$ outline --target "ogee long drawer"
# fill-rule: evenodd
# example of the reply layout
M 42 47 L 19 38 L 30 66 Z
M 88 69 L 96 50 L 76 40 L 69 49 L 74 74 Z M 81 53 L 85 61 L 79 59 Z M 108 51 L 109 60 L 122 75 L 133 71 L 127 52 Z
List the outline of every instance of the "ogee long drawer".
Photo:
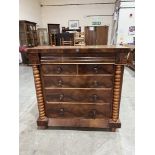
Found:
M 72 104 L 68 103 L 62 104 L 56 104 L 47 103 L 46 106 L 46 112 L 47 116 L 53 118 L 57 117 L 64 118 L 68 117 L 72 118 L 75 117 L 92 118 L 104 118 L 111 117 L 111 105 L 109 103 L 99 104 L 83 104 L 85 103 L 78 104 L 76 103 Z
M 51 88 L 112 88 L 113 86 L 113 76 L 111 75 L 107 76 L 45 76 L 43 77 L 44 87 Z
M 112 101 L 112 89 L 110 88 L 91 89 L 58 89 L 50 89 L 46 88 L 48 89 L 44 89 L 45 97 L 46 101 L 49 102 L 81 102 L 92 103 L 90 102 L 97 103 L 111 103 Z

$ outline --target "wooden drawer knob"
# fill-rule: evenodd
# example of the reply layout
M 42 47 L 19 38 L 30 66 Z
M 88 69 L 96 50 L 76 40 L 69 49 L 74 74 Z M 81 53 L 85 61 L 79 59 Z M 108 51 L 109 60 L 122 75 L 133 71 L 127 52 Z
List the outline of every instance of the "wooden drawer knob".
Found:
M 93 68 L 94 73 L 98 73 L 98 66 L 96 66 L 94 67 Z
M 56 70 L 57 74 L 63 73 L 62 72 L 62 67 L 58 66 L 60 67 L 57 67 L 57 72 Z
M 58 79 L 58 86 L 61 87 L 62 87 L 63 83 L 64 82 L 60 79 L 59 81 Z
M 60 94 L 59 99 L 61 102 L 63 100 L 64 96 L 64 94 Z
M 93 96 L 93 101 L 96 101 L 98 97 L 95 93 Z
M 98 87 L 99 85 L 98 81 L 94 81 L 93 83 L 94 87 Z
M 59 113 L 60 115 L 64 115 L 64 108 L 60 108 Z

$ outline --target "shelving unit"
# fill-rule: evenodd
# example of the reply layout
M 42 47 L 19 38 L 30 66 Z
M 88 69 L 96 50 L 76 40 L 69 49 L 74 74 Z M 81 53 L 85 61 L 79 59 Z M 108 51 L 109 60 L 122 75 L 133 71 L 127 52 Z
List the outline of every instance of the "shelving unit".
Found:
M 26 46 L 30 47 L 37 46 L 38 44 L 37 34 L 36 27 L 36 23 L 24 20 L 20 20 L 19 23 L 19 33 L 20 45 L 22 46 Z
M 38 45 L 37 33 L 36 28 L 36 23 L 24 20 L 20 20 L 19 23 L 19 36 L 20 46 L 33 47 Z M 25 52 L 21 52 L 22 60 L 23 64 L 27 64 L 29 63 L 27 53 Z

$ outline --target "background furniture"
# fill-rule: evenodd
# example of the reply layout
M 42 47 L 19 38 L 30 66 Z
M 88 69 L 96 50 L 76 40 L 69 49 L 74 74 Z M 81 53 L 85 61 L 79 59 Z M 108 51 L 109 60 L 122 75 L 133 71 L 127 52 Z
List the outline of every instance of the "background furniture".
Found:
M 38 28 L 37 30 L 38 40 L 38 44 L 42 46 L 44 45 L 48 45 L 48 36 L 47 29 L 45 28 Z
M 64 47 L 58 46 L 53 47 L 49 46 L 41 46 L 43 47 L 28 48 L 29 57 L 30 63 L 32 66 L 34 75 L 35 85 L 38 102 L 39 113 L 39 117 L 37 123 L 39 128 L 56 127 L 78 127 L 101 128 L 105 128 L 110 130 L 115 131 L 116 128 L 120 128 L 121 124 L 119 118 L 119 110 L 120 104 L 123 75 L 124 65 L 127 65 L 128 61 L 128 57 L 130 53 L 131 49 L 127 47 L 105 46 L 84 46 L 80 47 L 74 46 L 68 46 Z
M 57 41 L 56 40 L 57 44 L 55 45 L 59 46 L 64 45 L 72 45 L 73 47 L 74 43 L 74 33 L 64 32 L 62 33 L 60 33 L 56 35 Z
M 86 45 L 107 45 L 108 39 L 108 26 L 86 26 L 85 29 L 85 39 Z
M 73 42 L 71 40 L 69 41 L 65 41 L 62 37 L 61 45 L 64 46 L 68 46 L 66 45 L 70 46 L 73 46 Z
M 36 23 L 28 21 L 22 20 L 20 20 L 19 23 L 19 33 L 20 45 L 23 46 L 23 45 L 31 47 L 36 46 L 38 45 L 37 34 L 36 27 Z
M 19 23 L 19 36 L 20 46 L 24 46 L 29 47 L 37 46 L 38 45 L 37 34 L 36 27 L 36 23 L 24 20 L 20 20 Z M 27 53 L 25 52 L 21 52 L 22 59 L 22 63 L 27 64 L 28 64 L 28 60 Z
M 135 45 L 124 44 L 122 45 L 133 49 L 130 54 L 130 58 L 129 61 L 128 66 L 131 70 L 135 71 Z
M 84 46 L 85 44 L 85 36 L 84 32 L 75 32 L 74 35 L 74 46 Z
M 57 37 L 56 37 L 59 32 L 60 34 L 60 24 L 48 24 L 48 29 L 49 41 L 49 45 L 57 45 L 58 44 L 57 41 Z
M 65 28 L 66 27 L 62 27 L 62 33 L 65 32 L 70 32 L 71 30 L 71 32 L 75 31 L 76 32 L 81 32 L 81 27 L 78 28 L 80 29 L 69 29 L 69 27 Z
M 130 65 L 129 63 L 129 68 L 134 71 L 135 71 L 135 48 L 132 52 L 132 59 Z

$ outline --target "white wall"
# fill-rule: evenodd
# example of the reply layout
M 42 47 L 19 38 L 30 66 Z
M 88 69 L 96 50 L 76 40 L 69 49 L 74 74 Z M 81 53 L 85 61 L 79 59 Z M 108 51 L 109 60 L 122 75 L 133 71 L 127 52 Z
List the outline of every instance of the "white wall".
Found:
M 40 0 L 19 0 L 19 20 L 26 20 L 34 22 L 38 23 L 37 24 L 37 26 L 41 27 L 42 26 L 41 19 L 41 13 Z
M 129 27 L 131 26 L 135 26 L 135 8 L 120 8 L 119 13 L 118 29 L 117 34 L 117 44 L 123 43 L 125 44 L 134 42 L 133 41 L 133 37 L 136 35 L 129 35 Z M 134 2 L 121 2 L 121 5 L 119 6 L 124 7 L 134 7 Z M 132 17 L 130 17 L 130 14 L 132 14 Z
M 47 24 L 51 23 L 56 24 L 60 24 L 60 27 L 68 27 L 68 20 L 79 20 L 79 23 L 82 29 L 83 32 L 84 30 L 84 26 L 90 26 L 92 20 L 96 20 L 93 18 L 98 18 L 98 20 L 101 20 L 102 25 L 108 25 L 109 27 L 109 33 L 108 42 L 109 44 L 111 38 L 112 21 L 113 17 L 111 16 L 90 17 L 86 17 L 86 16 L 91 15 L 97 15 L 108 14 L 112 15 L 114 11 L 114 4 L 109 4 L 111 5 L 89 5 L 71 6 L 43 6 L 41 9 L 41 15 L 42 19 L 43 27 L 47 28 Z M 77 3 L 98 3 L 109 2 L 113 2 L 116 0 L 110 0 L 112 1 L 106 0 L 41 0 L 41 4 L 46 5 L 62 4 Z

